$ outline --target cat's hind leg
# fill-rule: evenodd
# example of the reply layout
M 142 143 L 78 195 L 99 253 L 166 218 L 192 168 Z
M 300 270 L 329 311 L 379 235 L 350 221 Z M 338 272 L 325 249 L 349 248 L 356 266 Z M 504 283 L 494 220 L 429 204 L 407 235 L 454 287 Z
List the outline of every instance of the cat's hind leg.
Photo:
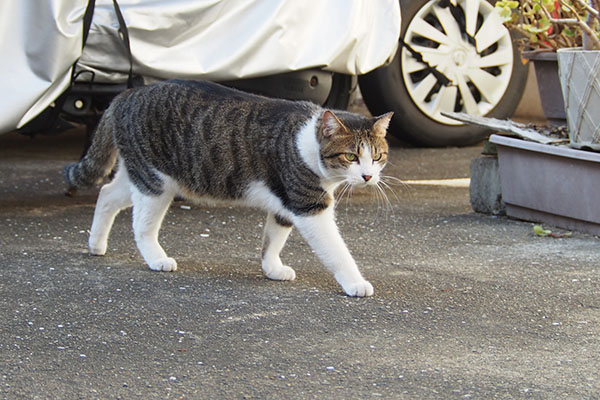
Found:
M 175 192 L 167 188 L 159 195 L 147 195 L 140 192 L 137 188 L 133 188 L 132 192 L 133 208 L 133 229 L 137 247 L 150 269 L 160 271 L 174 271 L 178 268 L 176 261 L 168 256 L 158 241 L 158 236 L 160 227 L 168 209 L 173 199 Z
M 121 163 L 118 168 L 113 180 L 101 188 L 96 205 L 89 240 L 89 245 L 90 253 L 94 255 L 105 255 L 107 248 L 107 243 L 110 232 L 116 216 L 120 211 L 132 205 L 131 197 L 130 182 L 125 169 Z
M 292 224 L 288 221 L 269 213 L 266 220 L 263 239 L 262 256 L 262 270 L 269 279 L 278 280 L 294 280 L 296 276 L 295 271 L 291 268 L 282 264 L 280 257 L 280 253 L 292 229 Z

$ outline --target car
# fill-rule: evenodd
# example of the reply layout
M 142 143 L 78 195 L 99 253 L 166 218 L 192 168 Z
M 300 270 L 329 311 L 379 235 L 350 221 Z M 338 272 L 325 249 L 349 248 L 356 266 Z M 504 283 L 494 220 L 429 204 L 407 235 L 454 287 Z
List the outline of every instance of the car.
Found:
M 519 61 L 518 50 L 491 3 L 479 0 L 321 0 L 318 7 L 308 7 L 306 3 L 286 0 L 263 0 L 248 4 L 236 0 L 163 2 L 159 0 L 81 0 L 71 3 L 50 0 L 32 13 L 28 3 L 9 2 L 0 6 L 2 13 L 15 16 L 14 21 L 39 21 L 46 29 L 32 30 L 9 29 L 0 46 L 9 61 L 0 66 L 0 71 L 13 79 L 4 81 L 0 104 L 5 111 L 0 120 L 0 133 L 17 128 L 23 133 L 52 132 L 68 128 L 71 122 L 85 123 L 90 131 L 113 97 L 129 87 L 144 85 L 157 80 L 174 78 L 211 80 L 259 94 L 296 100 L 309 100 L 330 108 L 345 108 L 357 81 L 367 106 L 372 113 L 378 115 L 394 111 L 389 132 L 397 138 L 423 146 L 461 146 L 476 143 L 489 134 L 486 129 L 461 123 L 443 114 L 450 111 L 501 118 L 509 117 L 517 106 L 526 80 L 526 69 Z M 50 45 L 43 45 L 36 33 L 47 31 Z
M 47 0 L 34 6 L 28 2 L 0 2 L 0 14 L 7 16 L 0 45 L 5 61 L 0 66 L 0 74 L 7 77 L 0 86 L 0 133 L 16 130 L 28 134 L 57 132 L 68 128 L 71 122 L 86 124 L 90 132 L 101 114 L 115 95 L 128 88 L 167 79 L 210 80 L 265 95 L 296 100 L 309 100 L 329 108 L 346 108 L 351 93 L 356 87 L 356 77 L 382 65 L 392 58 L 397 47 L 400 28 L 400 7 L 397 0 L 322 0 L 313 3 L 289 0 L 258 0 L 250 2 L 235 0 L 204 1 L 194 0 L 167 1 L 161 0 Z

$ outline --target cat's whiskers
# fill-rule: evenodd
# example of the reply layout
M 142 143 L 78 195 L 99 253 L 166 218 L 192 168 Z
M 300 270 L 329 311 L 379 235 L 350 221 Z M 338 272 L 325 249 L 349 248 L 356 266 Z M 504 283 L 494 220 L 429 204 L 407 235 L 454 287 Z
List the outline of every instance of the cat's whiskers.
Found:
M 408 186 L 405 182 L 398 178 L 393 176 L 387 175 L 381 175 L 381 177 L 394 182 L 393 184 L 403 186 L 404 185 Z
M 385 194 L 385 191 L 386 189 L 393 194 L 394 197 L 397 202 L 400 202 L 400 198 L 399 197 L 395 190 L 391 187 L 389 183 L 383 180 L 380 180 L 379 184 L 378 182 L 378 187 L 380 184 L 380 188 Z M 386 195 L 387 197 L 387 192 Z
M 345 183 L 347 179 L 347 175 L 333 175 L 325 177 L 321 181 L 321 182 L 323 189 L 327 192 L 334 192 L 338 190 L 340 186 L 341 185 Z
M 395 191 L 384 181 L 380 180 L 377 185 L 377 190 L 382 199 L 386 205 L 385 209 L 386 213 L 386 217 L 385 220 L 386 224 L 392 224 L 392 228 L 391 231 L 396 231 L 398 221 L 394 215 L 394 205 L 387 194 L 386 189 L 391 192 L 394 196 L 396 203 L 400 202 L 400 199 Z
M 386 186 L 388 185 L 384 182 L 380 181 L 375 187 L 376 188 L 376 192 L 379 196 L 385 207 L 386 211 L 388 211 L 388 212 L 393 210 L 393 206 L 388 196 L 385 191 Z M 395 193 L 392 190 L 392 192 L 396 198 L 396 200 L 399 200 Z
M 341 199 L 341 198 L 346 190 L 347 190 L 347 184 L 343 184 L 336 189 L 334 196 L 335 199 Z M 336 200 L 336 205 L 337 205 L 337 201 Z
M 340 175 L 336 175 L 328 176 L 327 179 L 335 183 L 339 182 L 337 181 L 342 182 L 347 181 L 347 175 L 341 174 Z
M 346 215 L 348 215 L 348 211 L 350 207 L 349 208 L 350 199 L 353 195 L 353 192 L 356 185 L 349 182 L 348 185 L 348 189 L 346 193 L 345 207 Z
M 413 191 L 415 189 L 414 188 L 400 179 L 392 176 L 385 175 L 380 177 L 380 182 L 382 182 L 386 184 L 389 189 L 393 191 L 392 186 L 401 188 L 401 190 Z
M 345 206 L 347 209 L 349 201 L 353 191 L 354 185 L 346 180 L 343 185 L 337 196 L 338 197 L 338 201 L 336 203 L 336 208 L 344 199 L 345 197 Z
M 350 202 L 350 198 L 353 196 L 353 192 L 355 187 L 355 185 L 350 184 L 349 187 L 349 192 L 346 198 L 346 208 L 348 208 L 348 203 Z

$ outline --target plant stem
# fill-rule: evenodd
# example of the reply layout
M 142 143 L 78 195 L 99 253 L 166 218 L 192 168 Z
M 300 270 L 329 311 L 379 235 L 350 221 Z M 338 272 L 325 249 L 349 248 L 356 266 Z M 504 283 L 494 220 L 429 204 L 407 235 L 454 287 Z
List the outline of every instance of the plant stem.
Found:
M 571 26 L 576 25 L 583 31 L 584 49 L 587 50 L 600 50 L 600 40 L 595 36 L 594 32 L 586 22 L 582 20 L 577 13 L 570 4 L 562 3 L 562 5 L 568 8 L 575 16 L 575 18 L 554 18 L 543 6 L 542 9 L 546 15 L 551 23 L 556 24 L 563 24 Z
M 590 0 L 589 4 L 587 3 L 583 0 L 575 0 L 590 13 L 594 15 L 596 18 L 600 17 L 600 12 L 593 7 L 593 0 Z

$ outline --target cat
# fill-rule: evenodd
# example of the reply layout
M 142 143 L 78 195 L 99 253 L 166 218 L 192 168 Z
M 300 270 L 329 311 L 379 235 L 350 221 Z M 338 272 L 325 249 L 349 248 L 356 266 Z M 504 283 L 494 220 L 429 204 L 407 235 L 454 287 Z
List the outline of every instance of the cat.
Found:
M 392 113 L 372 118 L 344 111 L 330 110 L 309 102 L 274 99 L 246 93 L 211 82 L 171 80 L 124 91 L 113 100 L 100 119 L 89 150 L 79 162 L 67 165 L 64 170 L 65 181 L 72 187 L 83 187 L 100 183 L 115 169 L 113 180 L 101 187 L 95 210 L 89 240 L 90 254 L 103 256 L 107 249 L 107 241 L 115 217 L 122 209 L 133 206 L 133 232 L 139 252 L 152 270 L 175 271 L 178 263 L 165 253 L 158 241 L 159 229 L 174 196 L 238 200 L 267 211 L 262 250 L 262 269 L 267 277 L 274 280 L 294 280 L 296 271 L 282 263 L 279 255 L 294 225 L 349 296 L 371 296 L 374 292 L 373 286 L 363 278 L 336 225 L 334 215 L 334 191 L 341 185 L 373 186 L 379 184 L 380 172 L 387 162 L 388 146 L 385 137 Z

